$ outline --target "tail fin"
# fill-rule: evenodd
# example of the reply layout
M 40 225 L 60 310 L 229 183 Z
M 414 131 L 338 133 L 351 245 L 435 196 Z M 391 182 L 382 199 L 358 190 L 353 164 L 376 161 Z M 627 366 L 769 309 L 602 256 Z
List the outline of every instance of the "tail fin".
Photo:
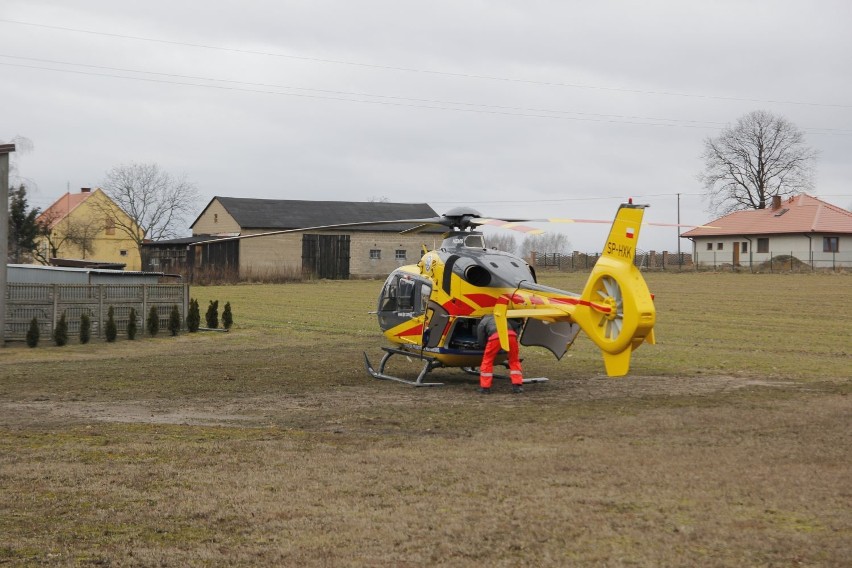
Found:
M 582 294 L 582 302 L 575 312 L 573 317 L 583 330 L 601 349 L 608 376 L 624 376 L 629 370 L 631 353 L 644 342 L 654 343 L 655 308 L 652 297 L 640 272 L 634 263 L 638 238 L 646 205 L 622 204 L 617 213 L 602 254 L 592 271 Z

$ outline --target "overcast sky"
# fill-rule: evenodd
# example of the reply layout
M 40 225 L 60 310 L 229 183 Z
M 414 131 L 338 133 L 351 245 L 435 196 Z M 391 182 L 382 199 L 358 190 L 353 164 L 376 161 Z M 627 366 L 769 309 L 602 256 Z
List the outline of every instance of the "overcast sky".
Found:
M 31 204 L 44 208 L 69 189 L 98 186 L 109 168 L 130 162 L 153 163 L 196 184 L 203 198 L 198 211 L 214 196 L 327 200 L 427 202 L 439 213 L 464 204 L 491 216 L 612 218 L 618 203 L 629 197 L 651 205 L 645 220 L 675 223 L 679 204 L 682 223 L 708 222 L 698 179 L 703 140 L 752 110 L 763 109 L 782 115 L 804 130 L 808 144 L 820 151 L 815 195 L 841 207 L 852 208 L 852 1 L 683 1 L 435 0 L 428 2 L 397 0 L 218 0 L 214 2 L 170 0 L 3 0 L 0 4 L 0 70 L 2 74 L 0 141 L 20 135 L 32 140 L 32 151 L 15 155 L 17 174 L 29 184 Z M 605 233 L 601 226 L 544 226 L 567 233 L 575 249 L 600 250 Z M 677 229 L 646 229 L 638 242 L 642 250 L 677 250 Z

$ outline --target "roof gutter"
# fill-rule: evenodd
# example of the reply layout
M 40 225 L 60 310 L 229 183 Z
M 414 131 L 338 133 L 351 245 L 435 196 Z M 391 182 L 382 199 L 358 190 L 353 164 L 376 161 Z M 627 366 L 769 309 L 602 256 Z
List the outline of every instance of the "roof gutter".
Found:
M 808 261 L 811 265 L 812 268 L 813 266 L 813 240 L 810 234 L 808 233 L 803 233 L 806 238 L 808 238 L 809 242 L 809 247 L 808 251 L 809 253 L 809 257 Z

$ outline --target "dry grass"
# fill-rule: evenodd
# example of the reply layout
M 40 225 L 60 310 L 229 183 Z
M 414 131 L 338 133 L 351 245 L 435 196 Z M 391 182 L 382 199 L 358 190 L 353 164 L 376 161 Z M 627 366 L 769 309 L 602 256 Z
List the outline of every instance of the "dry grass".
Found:
M 649 274 L 659 310 L 658 344 L 637 351 L 630 378 L 605 379 L 599 355 L 585 339 L 561 363 L 538 351 L 524 351 L 527 374 L 550 376 L 550 384 L 530 386 L 524 395 L 476 396 L 471 378 L 454 371 L 437 372 L 447 387 L 419 390 L 367 378 L 360 352 L 378 356 L 380 342 L 371 311 L 379 283 L 359 281 L 193 288 L 203 307 L 211 299 L 232 302 L 236 324 L 232 332 L 32 349 L 17 344 L 0 351 L 0 565 L 232 565 L 415 566 L 431 565 L 844 566 L 852 556 L 850 393 L 852 276 L 836 275 Z M 582 286 L 583 274 L 551 275 L 548 283 L 575 290 Z

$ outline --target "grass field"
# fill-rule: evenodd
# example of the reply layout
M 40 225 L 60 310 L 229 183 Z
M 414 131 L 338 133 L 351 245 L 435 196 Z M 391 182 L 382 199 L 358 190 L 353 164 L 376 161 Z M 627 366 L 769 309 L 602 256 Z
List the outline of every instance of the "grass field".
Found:
M 658 308 L 658 344 L 637 350 L 628 378 L 606 379 L 598 351 L 583 337 L 560 363 L 544 351 L 522 349 L 526 375 L 552 378 L 516 397 L 500 382 L 490 397 L 476 395 L 476 379 L 451 369 L 434 373 L 447 386 L 422 390 L 367 377 L 362 352 L 378 360 L 382 343 L 372 311 L 380 283 L 358 281 L 192 288 L 204 311 L 209 299 L 232 303 L 236 327 L 229 333 L 204 333 L 67 346 L 11 344 L 0 351 L 0 565 L 115 566 L 302 566 L 849 566 L 852 559 L 852 275 L 688 274 L 647 274 Z M 544 283 L 579 291 L 585 274 L 543 275 Z

